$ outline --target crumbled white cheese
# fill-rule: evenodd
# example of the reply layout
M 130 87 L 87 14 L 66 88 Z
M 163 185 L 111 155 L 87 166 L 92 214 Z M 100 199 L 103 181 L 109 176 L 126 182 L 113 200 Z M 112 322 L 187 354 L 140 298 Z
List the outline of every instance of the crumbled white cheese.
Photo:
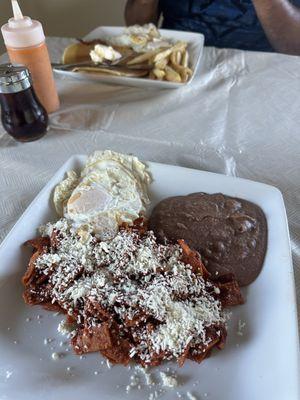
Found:
M 135 366 L 135 370 L 141 372 L 144 376 L 146 385 L 149 386 L 154 384 L 153 378 L 151 374 L 147 372 L 147 369 L 140 366 L 140 365 L 136 365 L 138 366 Z
M 193 304 L 186 304 L 182 302 L 172 301 L 169 293 L 164 288 L 160 288 L 157 284 L 157 288 L 152 291 L 152 296 L 155 301 L 155 308 L 158 314 L 165 314 L 166 323 L 159 326 L 158 328 L 150 337 L 153 346 L 157 353 L 161 350 L 165 350 L 170 351 L 174 354 L 179 355 L 182 351 L 189 343 L 193 338 L 194 331 L 198 333 L 204 343 L 206 343 L 205 332 L 205 324 L 210 325 L 218 321 L 222 320 L 221 310 L 217 302 L 213 302 L 210 298 L 204 296 L 200 298 Z
M 220 302 L 210 294 L 215 286 L 193 272 L 192 267 L 181 261 L 182 251 L 179 245 L 159 245 L 153 233 L 149 232 L 142 236 L 135 232 L 121 230 L 113 239 L 104 244 L 91 235 L 87 241 L 81 242 L 76 231 L 64 218 L 52 225 L 51 232 L 59 232 L 59 240 L 55 247 L 38 258 L 35 265 L 39 272 L 48 275 L 51 286 L 52 302 L 60 304 L 71 316 L 79 303 L 92 306 L 94 302 L 99 304 L 105 309 L 110 308 L 121 321 L 131 320 L 139 316 L 140 309 L 160 322 L 153 331 L 148 331 L 145 327 L 139 333 L 138 345 L 130 349 L 130 357 L 138 356 L 146 363 L 151 361 L 151 357 L 163 351 L 168 352 L 170 358 L 180 356 L 189 344 L 194 348 L 199 344 L 208 345 L 211 339 L 207 333 L 207 328 L 224 323 L 226 319 Z M 69 330 L 68 324 L 63 320 L 58 327 L 58 332 L 66 334 Z M 79 308 L 84 310 L 77 315 L 77 321 L 80 325 L 87 317 L 84 306 Z M 126 298 L 126 308 L 123 302 Z M 91 325 L 95 322 L 90 320 Z
M 162 385 L 168 387 L 176 387 L 178 384 L 177 379 L 175 377 L 165 374 L 167 373 L 161 372 L 160 371 L 160 376 L 162 380 Z
M 13 372 L 8 370 L 6 372 L 6 379 L 8 379 L 12 376 Z
M 127 385 L 125 391 L 126 389 L 127 394 L 131 389 L 131 385 Z
M 237 335 L 242 336 L 243 336 L 244 332 L 243 334 L 243 329 L 245 328 L 246 324 L 246 322 L 244 322 L 241 320 L 239 320 L 238 323 L 238 328 Z
M 51 354 L 51 358 L 55 361 L 56 361 L 60 358 L 60 354 L 56 352 L 54 352 Z
M 135 374 L 134 374 L 130 376 L 130 381 L 129 385 L 126 386 L 126 392 L 128 392 L 133 388 L 135 388 L 139 386 L 140 385 L 140 381 L 138 376 Z
M 153 391 L 155 392 L 151 392 L 149 395 L 149 396 L 148 400 L 154 400 L 158 398 L 158 396 L 159 396 L 157 391 Z
M 57 328 L 57 330 L 60 334 L 68 337 L 69 338 L 74 336 L 76 332 L 75 329 L 75 324 L 71 324 L 67 322 L 67 320 L 63 319 L 59 324 Z

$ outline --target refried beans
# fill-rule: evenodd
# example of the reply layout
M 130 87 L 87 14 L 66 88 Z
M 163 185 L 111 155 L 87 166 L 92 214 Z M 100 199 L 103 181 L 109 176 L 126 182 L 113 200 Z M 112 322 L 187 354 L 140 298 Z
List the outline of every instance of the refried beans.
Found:
M 248 285 L 256 279 L 262 269 L 267 245 L 267 224 L 265 216 L 261 208 L 254 203 L 238 198 L 230 197 L 220 193 L 214 194 L 194 193 L 186 196 L 177 196 L 164 199 L 155 207 L 150 218 L 150 227 L 154 232 L 160 242 L 170 241 L 175 242 L 179 239 L 184 239 L 189 246 L 200 253 L 204 264 L 214 278 L 232 272 L 241 286 Z

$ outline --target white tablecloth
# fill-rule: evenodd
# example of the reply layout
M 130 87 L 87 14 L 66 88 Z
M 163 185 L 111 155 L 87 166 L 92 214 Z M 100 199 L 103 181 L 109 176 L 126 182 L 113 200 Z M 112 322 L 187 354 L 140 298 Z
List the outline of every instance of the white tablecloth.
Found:
M 178 90 L 156 91 L 105 85 L 62 79 L 56 79 L 61 100 L 61 109 L 52 116 L 50 130 L 46 137 L 39 141 L 26 144 L 17 143 L 0 128 L 0 241 L 4 238 L 12 226 L 39 191 L 60 166 L 74 153 L 89 153 L 97 149 L 110 149 L 135 154 L 143 159 L 201 169 L 261 181 L 278 187 L 283 193 L 288 214 L 298 299 L 300 306 L 300 57 L 210 48 L 205 48 L 201 70 L 192 85 Z M 63 49 L 71 39 L 49 38 L 48 43 L 53 62 L 58 61 Z

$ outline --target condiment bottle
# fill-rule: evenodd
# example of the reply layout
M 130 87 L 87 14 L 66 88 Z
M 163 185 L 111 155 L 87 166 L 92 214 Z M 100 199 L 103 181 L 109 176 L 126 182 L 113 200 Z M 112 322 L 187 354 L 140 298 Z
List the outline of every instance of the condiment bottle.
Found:
M 47 111 L 49 113 L 53 112 L 59 108 L 59 100 L 55 84 L 49 56 L 42 25 L 39 21 L 33 20 L 29 17 L 23 15 L 18 4 L 17 0 L 12 0 L 14 18 L 9 19 L 8 23 L 2 26 L 1 30 L 11 63 L 21 64 L 27 66 L 32 76 L 34 89 L 40 101 Z
M 0 66 L 0 92 L 1 118 L 4 129 L 13 137 L 17 140 L 24 142 L 33 141 L 38 139 L 45 135 L 48 123 L 48 116 L 46 111 L 39 101 L 35 93 L 31 84 L 31 80 L 29 70 L 24 66 L 14 66 L 10 64 L 4 64 Z

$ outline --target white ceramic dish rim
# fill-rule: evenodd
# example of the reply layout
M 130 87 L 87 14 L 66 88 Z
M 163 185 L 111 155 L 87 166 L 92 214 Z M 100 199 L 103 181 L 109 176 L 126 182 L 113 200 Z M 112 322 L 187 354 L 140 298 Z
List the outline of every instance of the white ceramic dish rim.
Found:
M 25 217 L 38 202 L 40 197 L 42 197 L 43 193 L 48 192 L 50 186 L 51 188 L 57 179 L 57 176 L 61 174 L 66 171 L 66 165 L 70 163 L 72 159 L 82 163 L 86 158 L 86 156 L 79 155 L 75 155 L 68 160 L 55 174 L 51 180 L 48 183 L 41 191 L 25 211 L 0 246 L 0 251 L 6 244 L 10 239 L 11 235 L 13 235 L 18 228 L 22 221 Z M 292 266 L 291 257 L 290 254 L 286 261 L 287 273 L 289 276 L 289 289 L 291 292 L 289 295 L 291 300 L 296 304 L 295 300 L 296 298 L 295 294 L 295 290 L 293 278 L 293 271 Z M 280 192 L 274 187 L 259 183 L 250 181 L 245 179 L 222 176 L 222 178 L 228 181 L 237 184 L 238 182 L 247 183 L 247 185 L 254 185 L 256 186 L 267 187 L 282 198 Z M 296 356 L 299 355 L 299 346 L 297 324 L 296 312 L 294 315 L 294 327 L 295 331 L 293 336 L 294 338 L 293 343 L 289 343 L 293 346 L 295 353 L 296 351 Z M 159 166 L 166 168 L 179 168 L 178 170 L 184 171 L 187 173 L 190 171 L 196 171 L 186 168 L 178 167 L 155 163 L 149 163 L 151 168 L 151 164 Z M 220 175 L 208 172 L 204 172 L 207 176 L 213 179 L 214 176 L 220 177 Z M 297 371 L 294 372 L 299 372 L 299 359 L 297 364 L 294 358 L 292 365 L 297 365 Z M 287 227 L 285 224 L 285 234 L 287 238 L 289 237 Z

